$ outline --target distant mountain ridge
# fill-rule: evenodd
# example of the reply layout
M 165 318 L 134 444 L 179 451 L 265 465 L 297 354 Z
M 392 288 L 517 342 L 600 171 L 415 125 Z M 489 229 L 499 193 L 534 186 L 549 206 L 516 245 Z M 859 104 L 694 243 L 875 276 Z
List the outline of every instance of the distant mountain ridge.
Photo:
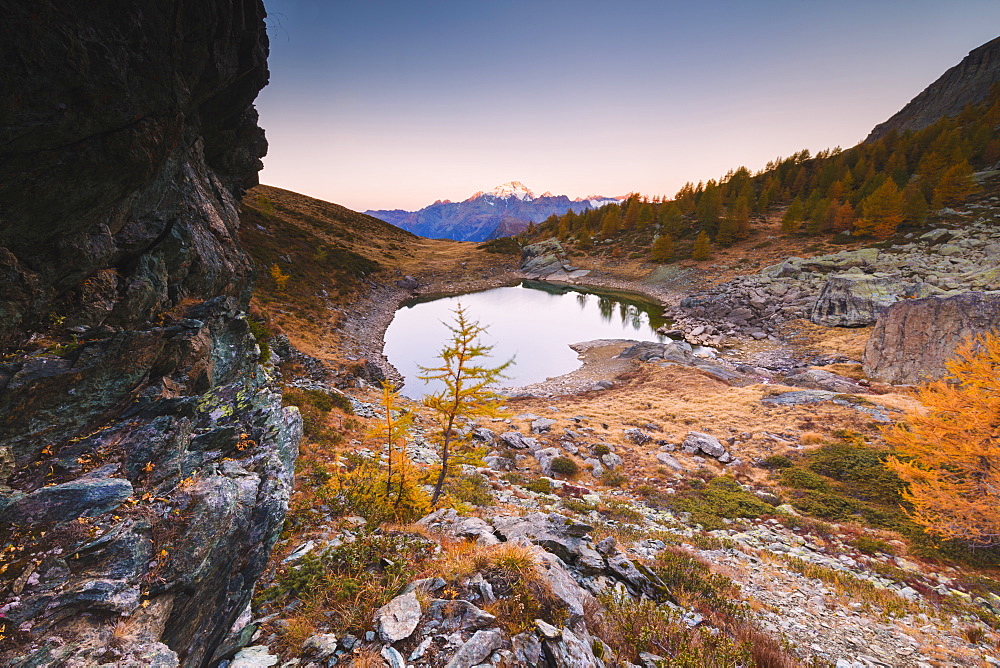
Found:
M 421 236 L 431 238 L 447 238 L 462 241 L 483 241 L 516 234 L 527 228 L 530 223 L 538 223 L 553 215 L 562 215 L 571 209 L 577 213 L 611 203 L 620 203 L 625 198 L 594 195 L 583 198 L 571 199 L 564 195 L 553 195 L 550 191 L 538 196 L 519 181 L 511 181 L 488 191 L 479 191 L 460 203 L 442 199 L 417 211 L 393 210 L 369 210 L 364 213 Z
M 919 130 L 932 124 L 940 118 L 954 116 L 963 110 L 968 104 L 981 102 L 986 99 L 992 86 L 1000 83 L 1000 36 L 972 50 L 960 63 L 949 69 L 894 115 L 873 129 L 865 141 L 870 142 L 878 139 L 892 130 L 900 132 Z

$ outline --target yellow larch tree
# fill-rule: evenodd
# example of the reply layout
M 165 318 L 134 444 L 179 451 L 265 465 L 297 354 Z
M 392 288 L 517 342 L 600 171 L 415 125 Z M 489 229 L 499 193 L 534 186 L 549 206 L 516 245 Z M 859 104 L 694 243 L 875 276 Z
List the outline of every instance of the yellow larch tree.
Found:
M 480 417 L 495 417 L 501 414 L 503 398 L 490 389 L 493 384 L 504 377 L 504 371 L 513 363 L 513 359 L 494 367 L 482 365 L 482 358 L 488 357 L 493 347 L 481 344 L 478 337 L 487 330 L 471 318 L 460 303 L 455 310 L 454 324 L 448 326 L 452 336 L 439 354 L 440 365 L 436 367 L 421 367 L 421 380 L 443 382 L 444 388 L 424 397 L 423 404 L 429 410 L 436 425 L 435 437 L 442 465 L 432 495 L 431 504 L 436 506 L 448 475 L 452 457 L 468 446 L 468 436 L 463 436 L 458 430 L 463 422 Z
M 944 379 L 921 385 L 916 396 L 926 411 L 909 416 L 905 421 L 886 430 L 884 435 L 896 454 L 887 463 L 909 487 L 903 496 L 912 506 L 911 517 L 929 533 L 948 539 L 955 539 L 977 546 L 1000 546 L 1000 333 L 991 332 L 964 343 L 957 349 L 955 358 L 946 364 L 948 372 Z

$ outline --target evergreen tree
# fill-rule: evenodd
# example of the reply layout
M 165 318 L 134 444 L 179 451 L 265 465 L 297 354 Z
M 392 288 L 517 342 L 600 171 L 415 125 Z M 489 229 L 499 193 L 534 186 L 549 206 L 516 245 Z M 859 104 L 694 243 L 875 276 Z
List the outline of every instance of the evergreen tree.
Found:
M 719 225 L 715 241 L 721 246 L 727 247 L 732 245 L 737 239 L 737 230 L 735 220 L 731 215 L 726 215 Z
M 878 188 L 862 201 L 861 209 L 862 213 L 855 225 L 855 231 L 859 234 L 865 236 L 873 236 L 880 239 L 886 239 L 893 234 L 903 219 L 903 197 L 894 180 L 887 178 Z
M 644 202 L 640 207 L 638 212 L 637 227 L 642 229 L 648 226 L 654 220 L 654 211 L 652 205 L 648 202 Z
M 699 261 L 704 261 L 711 258 L 711 243 L 708 234 L 703 229 L 699 234 L 695 241 L 692 253 L 692 259 Z
M 910 184 L 903 190 L 904 204 L 904 208 L 903 213 L 904 221 L 912 225 L 921 226 L 926 222 L 929 211 L 929 206 L 920 188 L 915 184 Z
M 452 337 L 438 355 L 442 365 L 435 367 L 421 367 L 422 375 L 418 376 L 421 380 L 441 381 L 445 388 L 424 397 L 423 404 L 428 408 L 437 427 L 434 437 L 437 443 L 441 466 L 431 500 L 432 506 L 436 505 L 449 472 L 451 458 L 469 445 L 468 437 L 458 430 L 462 423 L 478 418 L 499 416 L 503 398 L 488 388 L 503 377 L 503 372 L 512 364 L 513 359 L 494 367 L 482 365 L 482 358 L 489 356 L 492 347 L 479 344 L 478 337 L 486 330 L 471 318 L 460 304 L 455 310 L 455 325 L 448 325 Z
M 592 237 L 590 232 L 586 227 L 579 232 L 577 236 L 577 244 L 581 249 L 586 250 L 590 249 L 592 246 Z
M 641 204 L 638 194 L 629 198 L 627 201 L 624 218 L 622 225 L 623 228 L 629 230 L 637 228 Z
M 933 205 L 935 209 L 958 204 L 977 190 L 977 186 L 972 177 L 973 172 L 968 162 L 963 160 L 944 171 L 934 190 L 933 199 Z
M 697 218 L 703 229 L 710 231 L 715 231 L 718 225 L 722 211 L 722 195 L 721 190 L 714 180 L 710 180 L 705 186 L 704 190 L 698 199 L 697 203 L 696 212 Z
M 744 240 L 748 238 L 750 233 L 750 216 L 751 208 L 748 194 L 743 194 L 737 200 L 730 213 L 735 225 L 736 238 L 740 240 Z
M 674 255 L 674 242 L 672 237 L 665 233 L 660 235 L 654 243 L 651 250 L 651 261 L 658 263 L 665 263 L 671 261 Z
M 603 238 L 607 238 L 619 232 L 621 229 L 622 224 L 620 211 L 620 207 L 611 205 L 602 218 L 600 233 Z
M 796 232 L 800 226 L 804 216 L 804 206 L 799 197 L 795 197 L 783 216 L 781 223 L 781 232 L 789 234 Z
M 663 232 L 675 238 L 680 236 L 683 230 L 683 218 L 681 210 L 676 202 L 669 202 L 661 206 L 658 218 L 659 223 Z

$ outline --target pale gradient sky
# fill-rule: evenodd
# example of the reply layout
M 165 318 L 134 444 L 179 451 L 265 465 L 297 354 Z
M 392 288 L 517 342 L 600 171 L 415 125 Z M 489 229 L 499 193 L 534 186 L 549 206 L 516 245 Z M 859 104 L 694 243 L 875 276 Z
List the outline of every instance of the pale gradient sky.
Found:
M 271 41 L 271 82 L 257 101 L 270 146 L 260 181 L 356 209 L 420 208 L 438 199 L 460 200 L 509 180 L 520 180 L 535 191 L 570 195 L 642 193 L 673 195 L 684 182 L 716 178 L 741 164 L 758 170 L 770 159 L 800 150 L 853 145 L 974 48 L 1000 34 L 1000 0 L 816 0 L 724 1 L 462 0 L 265 0 Z

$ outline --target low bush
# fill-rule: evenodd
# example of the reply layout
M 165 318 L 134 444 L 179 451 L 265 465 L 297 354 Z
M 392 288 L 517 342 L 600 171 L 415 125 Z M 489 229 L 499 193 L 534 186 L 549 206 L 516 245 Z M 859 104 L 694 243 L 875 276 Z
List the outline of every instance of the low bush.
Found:
M 774 512 L 774 507 L 764 501 L 751 492 L 747 491 L 732 476 L 721 476 L 711 480 L 700 489 L 691 489 L 684 493 L 674 504 L 677 509 L 691 514 L 691 520 L 708 530 L 724 528 L 725 524 L 721 519 L 754 518 Z
M 628 480 L 627 476 L 620 471 L 615 469 L 606 469 L 600 477 L 600 480 L 603 485 L 610 487 L 620 487 L 625 484 Z
M 775 470 L 789 468 L 794 465 L 791 459 L 783 455 L 772 455 L 762 460 L 760 465 L 764 468 Z
M 569 457 L 563 456 L 559 456 L 554 458 L 550 465 L 551 471 L 556 474 L 571 479 L 577 477 L 580 472 L 580 468 L 576 461 Z
M 626 595 L 603 594 L 599 599 L 604 608 L 603 612 L 595 614 L 589 630 L 607 643 L 620 661 L 640 663 L 639 653 L 648 652 L 667 658 L 668 665 L 713 668 L 753 665 L 750 644 L 736 642 L 727 636 L 705 627 L 690 628 L 676 611 L 649 600 L 635 600 Z
M 248 319 L 247 322 L 250 330 L 258 345 L 260 352 L 259 363 L 266 364 L 270 361 L 271 355 L 271 350 L 269 344 L 269 340 L 273 335 L 272 330 L 263 322 Z
M 462 475 L 447 481 L 445 489 L 449 496 L 460 501 L 477 506 L 493 506 L 496 502 L 488 479 L 483 475 L 476 473 Z
M 819 475 L 808 469 L 797 467 L 783 469 L 780 476 L 781 483 L 786 486 L 798 489 L 811 490 L 826 490 L 830 488 L 827 479 Z

